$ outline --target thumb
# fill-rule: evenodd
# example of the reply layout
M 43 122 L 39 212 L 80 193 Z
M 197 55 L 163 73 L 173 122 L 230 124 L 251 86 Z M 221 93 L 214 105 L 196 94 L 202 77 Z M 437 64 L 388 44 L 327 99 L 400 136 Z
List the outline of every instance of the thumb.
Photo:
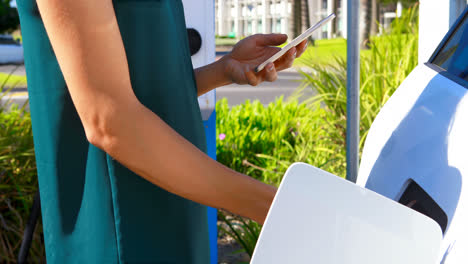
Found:
M 257 38 L 256 41 L 257 45 L 264 46 L 277 46 L 283 44 L 287 39 L 288 38 L 286 34 L 278 34 L 272 33 L 274 34 L 258 34 L 256 38 Z

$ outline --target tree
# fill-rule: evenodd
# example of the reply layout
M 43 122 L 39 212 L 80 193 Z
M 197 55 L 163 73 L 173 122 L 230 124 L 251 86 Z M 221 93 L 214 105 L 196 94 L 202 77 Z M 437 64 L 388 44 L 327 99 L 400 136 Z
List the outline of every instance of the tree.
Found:
M 419 2 L 419 0 L 380 0 L 378 1 L 382 4 L 388 4 L 392 3 L 396 4 L 397 2 L 401 2 L 404 7 L 407 8 L 417 2 Z
M 377 16 L 378 12 L 378 5 L 377 0 L 365 0 L 365 2 L 363 5 L 363 12 L 365 12 L 365 17 L 364 15 L 365 23 L 364 32 L 362 32 L 363 36 L 362 38 L 363 42 L 361 44 L 361 48 L 368 48 L 368 45 L 370 40 L 370 36 L 375 35 L 377 32 L 377 24 L 378 20 Z
M 338 8 L 340 4 L 341 3 L 346 0 L 333 0 L 333 13 L 338 14 Z M 337 33 L 338 31 L 338 19 L 334 19 L 332 22 L 332 31 L 333 33 Z
M 292 6 L 291 19 L 291 32 L 294 38 L 300 35 L 301 34 L 302 26 L 302 0 L 292 0 L 291 2 Z
M 3 32 L 10 32 L 16 30 L 19 26 L 19 18 L 18 13 L 16 8 L 12 8 L 10 5 L 10 0 L 0 0 L 0 33 Z
M 365 3 L 361 2 L 363 9 L 362 9 L 365 14 L 364 18 L 365 20 L 365 27 L 362 33 L 361 31 L 363 41 L 361 44 L 361 48 L 367 48 L 370 40 L 370 36 L 377 34 L 377 23 L 379 20 L 379 6 L 382 4 L 395 4 L 401 2 L 404 7 L 408 7 L 419 1 L 417 0 L 364 0 Z

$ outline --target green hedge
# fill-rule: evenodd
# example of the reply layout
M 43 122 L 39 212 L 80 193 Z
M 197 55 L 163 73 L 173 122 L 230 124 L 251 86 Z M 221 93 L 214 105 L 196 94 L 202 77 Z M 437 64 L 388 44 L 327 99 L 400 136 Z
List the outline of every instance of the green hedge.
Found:
M 336 133 L 337 122 L 331 119 L 330 115 L 316 103 L 308 104 L 299 104 L 296 100 L 285 102 L 281 98 L 265 107 L 258 101 L 247 101 L 243 104 L 229 108 L 226 98 L 220 101 L 216 105 L 217 115 L 217 157 L 218 161 L 235 170 L 244 173 L 269 184 L 279 185 L 283 174 L 292 162 L 306 162 L 341 175 L 344 171 L 343 152 L 341 141 L 335 138 L 344 136 Z
M 19 248 L 26 223 L 27 222 L 34 195 L 37 189 L 37 177 L 31 126 L 30 114 L 22 108 L 14 106 L 7 111 L 0 107 L 0 263 L 15 262 L 19 252 Z M 41 227 L 39 226 L 35 235 L 31 248 L 29 262 L 37 262 L 44 259 L 44 253 L 41 232 Z

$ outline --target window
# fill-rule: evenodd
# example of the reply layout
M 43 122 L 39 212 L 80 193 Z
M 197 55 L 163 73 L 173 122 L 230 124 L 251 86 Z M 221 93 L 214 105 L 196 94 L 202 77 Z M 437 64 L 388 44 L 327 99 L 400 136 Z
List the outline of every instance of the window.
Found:
M 323 31 L 322 34 L 322 39 L 327 39 L 328 37 L 328 32 L 327 31 Z
M 328 7 L 328 0 L 322 0 L 322 9 L 327 9 Z
M 451 35 L 433 58 L 431 62 L 445 70 L 449 73 L 458 77 L 468 82 L 468 13 L 465 13 L 463 20 L 459 24 L 455 29 Z
M 270 26 L 270 33 L 275 33 L 275 23 L 274 23 L 275 21 L 272 17 L 270 20 L 269 18 Z
M 235 32 L 236 30 L 235 26 L 235 22 L 233 20 L 231 23 L 231 32 Z
M 284 33 L 286 32 L 281 32 L 281 19 L 277 19 L 276 22 L 276 33 Z

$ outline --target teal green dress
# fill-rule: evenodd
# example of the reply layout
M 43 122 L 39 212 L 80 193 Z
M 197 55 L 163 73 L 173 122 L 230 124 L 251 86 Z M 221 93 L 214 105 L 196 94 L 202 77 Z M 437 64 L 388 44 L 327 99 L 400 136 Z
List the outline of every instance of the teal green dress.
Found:
M 87 141 L 82 124 L 75 109 L 34 0 L 17 0 L 22 31 L 27 79 L 42 207 L 42 215 L 47 263 L 184 263 L 209 264 L 209 243 L 206 207 L 167 192 L 135 174 Z M 197 90 L 190 56 L 182 4 L 181 0 L 114 0 L 114 6 L 127 56 L 133 90 L 141 102 L 179 133 L 201 150 L 207 151 L 203 125 L 197 99 Z

